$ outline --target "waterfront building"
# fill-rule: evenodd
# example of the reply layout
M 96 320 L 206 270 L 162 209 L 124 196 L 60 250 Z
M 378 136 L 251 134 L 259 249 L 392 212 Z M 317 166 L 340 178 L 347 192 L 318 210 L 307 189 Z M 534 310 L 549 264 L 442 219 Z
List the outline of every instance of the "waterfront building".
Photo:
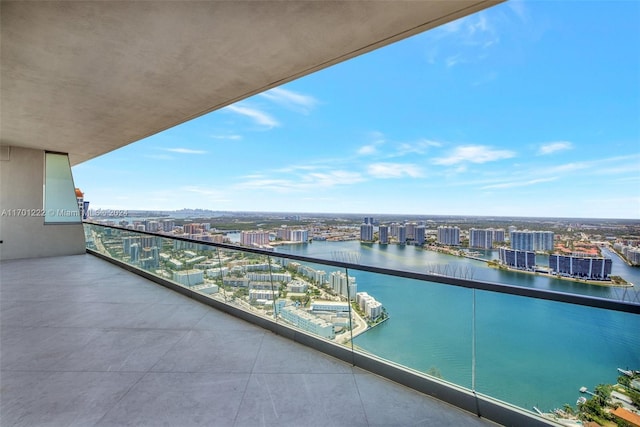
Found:
M 360 227 L 360 240 L 365 241 L 373 241 L 373 237 L 374 233 L 373 229 L 373 225 L 365 223 L 362 223 Z
M 439 226 L 437 229 L 437 242 L 444 245 L 455 246 L 460 246 L 460 231 L 459 227 L 455 226 Z
M 535 251 L 550 251 L 554 249 L 554 233 L 550 231 L 533 231 L 533 243 Z
M 608 280 L 611 274 L 612 262 L 611 258 L 595 257 L 586 257 L 559 255 L 555 254 L 549 256 L 549 267 L 554 273 L 566 276 L 591 280 Z
M 285 241 L 291 241 L 291 229 L 289 229 L 286 225 L 282 225 L 281 228 L 277 229 L 276 232 L 276 238 Z
M 414 241 L 416 245 L 423 246 L 426 241 L 426 227 L 421 225 L 415 228 L 415 234 Z
M 296 242 L 307 242 L 309 239 L 309 234 L 308 230 L 292 230 L 290 240 Z
M 505 230 L 503 229 L 494 229 L 494 235 L 493 240 L 497 242 L 505 242 L 506 237 L 505 234 Z
M 337 294 L 346 298 L 354 299 L 357 292 L 356 278 L 352 276 L 348 276 L 344 273 L 340 271 L 334 271 L 329 276 L 329 284 L 332 290 Z
M 269 234 L 270 233 L 261 230 L 257 231 L 242 231 L 240 241 L 241 244 L 247 246 L 264 245 L 268 245 L 270 241 Z
M 396 238 L 398 237 L 398 230 L 400 226 L 401 225 L 397 223 L 393 223 L 390 225 L 390 229 L 391 237 Z
M 410 222 L 412 223 L 405 223 L 406 234 L 406 238 L 409 240 L 414 240 L 415 238 L 415 230 L 417 226 L 418 225 L 414 222 Z
M 490 249 L 493 247 L 494 235 L 494 229 L 490 228 L 486 229 L 481 229 L 471 228 L 469 231 L 469 248 L 475 248 Z
M 358 292 L 356 296 L 356 302 L 365 315 L 371 319 L 375 319 L 382 314 L 382 304 L 376 300 L 366 292 Z
M 175 271 L 173 273 L 173 281 L 181 284 L 185 286 L 192 286 L 200 284 L 204 282 L 204 273 L 202 270 L 192 269 L 193 270 Z
M 548 251 L 553 250 L 554 244 L 554 233 L 547 231 L 534 231 L 524 230 L 522 231 L 512 231 L 510 234 L 511 249 L 529 251 Z
M 505 248 L 500 248 L 499 252 L 499 256 L 500 262 L 504 265 L 518 269 L 531 270 L 535 268 L 535 252 L 530 251 L 512 250 Z
M 311 333 L 327 339 L 331 339 L 335 338 L 335 328 L 333 324 L 322 319 L 310 313 L 291 305 L 289 306 L 284 306 L 278 310 L 280 316 L 289 323 Z
M 399 225 L 397 229 L 397 239 L 399 244 L 406 244 L 407 237 L 406 232 L 406 227 L 402 225 Z
M 620 254 L 632 265 L 640 265 L 640 248 L 628 245 L 621 242 L 616 242 L 618 243 L 614 243 L 613 248 Z
M 389 234 L 390 230 L 389 226 L 383 225 L 382 224 L 379 228 L 379 242 L 382 244 L 388 244 L 389 242 Z
M 510 245 L 511 249 L 515 250 L 524 251 L 533 251 L 533 234 L 528 231 L 511 231 L 510 234 Z

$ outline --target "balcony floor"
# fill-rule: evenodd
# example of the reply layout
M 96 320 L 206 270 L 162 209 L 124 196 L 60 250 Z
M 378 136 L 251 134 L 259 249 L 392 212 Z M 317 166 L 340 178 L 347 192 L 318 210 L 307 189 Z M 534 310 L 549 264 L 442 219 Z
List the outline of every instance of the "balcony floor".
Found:
M 321 426 L 493 426 L 490 422 L 350 365 L 190 299 L 91 255 L 72 256 L 0 262 L 0 425 L 7 426 Z

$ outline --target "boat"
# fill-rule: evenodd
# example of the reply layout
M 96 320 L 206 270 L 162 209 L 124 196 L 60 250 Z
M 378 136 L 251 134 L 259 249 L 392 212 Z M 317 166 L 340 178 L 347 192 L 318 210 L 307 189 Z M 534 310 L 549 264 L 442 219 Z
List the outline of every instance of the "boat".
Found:
M 578 398 L 576 404 L 578 405 L 583 404 L 587 402 L 587 399 L 583 396 L 582 396 Z
M 629 377 L 633 377 L 634 374 L 633 371 L 629 370 L 625 370 L 620 368 L 617 368 L 618 372 Z

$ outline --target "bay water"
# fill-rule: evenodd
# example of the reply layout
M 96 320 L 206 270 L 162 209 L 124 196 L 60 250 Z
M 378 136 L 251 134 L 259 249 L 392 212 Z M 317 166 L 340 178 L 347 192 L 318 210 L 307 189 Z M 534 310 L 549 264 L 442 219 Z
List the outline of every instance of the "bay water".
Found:
M 575 405 L 580 387 L 585 386 L 592 390 L 598 384 L 615 382 L 618 375 L 616 368 L 640 369 L 640 316 L 561 303 L 468 289 L 365 272 L 349 270 L 349 275 L 355 276 L 359 291 L 365 291 L 381 302 L 391 318 L 354 339 L 354 345 L 377 356 L 422 372 L 438 376 L 445 380 L 530 410 L 534 406 L 546 411 L 566 404 Z M 583 294 L 606 298 L 635 300 L 640 289 L 640 269 L 629 267 L 614 254 L 605 254 L 613 259 L 612 274 L 621 276 L 636 285 L 629 289 L 605 287 L 535 275 L 490 268 L 483 262 L 430 251 L 411 246 L 367 244 L 356 241 L 338 242 L 313 241 L 314 243 L 278 246 L 275 251 L 333 260 L 340 260 L 392 269 L 420 272 L 446 271 L 469 279 Z M 494 251 L 481 251 L 481 257 L 488 259 L 498 258 Z M 337 268 L 313 265 L 329 273 Z M 536 261 L 544 265 L 544 259 Z

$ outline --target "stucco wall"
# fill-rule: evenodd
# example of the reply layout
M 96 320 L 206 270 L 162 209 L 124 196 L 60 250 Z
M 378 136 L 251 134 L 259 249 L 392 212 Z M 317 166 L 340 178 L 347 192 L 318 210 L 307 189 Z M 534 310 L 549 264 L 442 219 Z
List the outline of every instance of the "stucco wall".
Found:
M 44 225 L 44 216 L 38 215 L 43 206 L 44 152 L 40 150 L 2 146 L 0 150 L 0 223 L 0 260 L 80 254 L 85 252 L 84 234 L 82 224 Z M 21 212 L 17 214 L 9 210 L 24 209 L 30 210 L 26 213 Z

